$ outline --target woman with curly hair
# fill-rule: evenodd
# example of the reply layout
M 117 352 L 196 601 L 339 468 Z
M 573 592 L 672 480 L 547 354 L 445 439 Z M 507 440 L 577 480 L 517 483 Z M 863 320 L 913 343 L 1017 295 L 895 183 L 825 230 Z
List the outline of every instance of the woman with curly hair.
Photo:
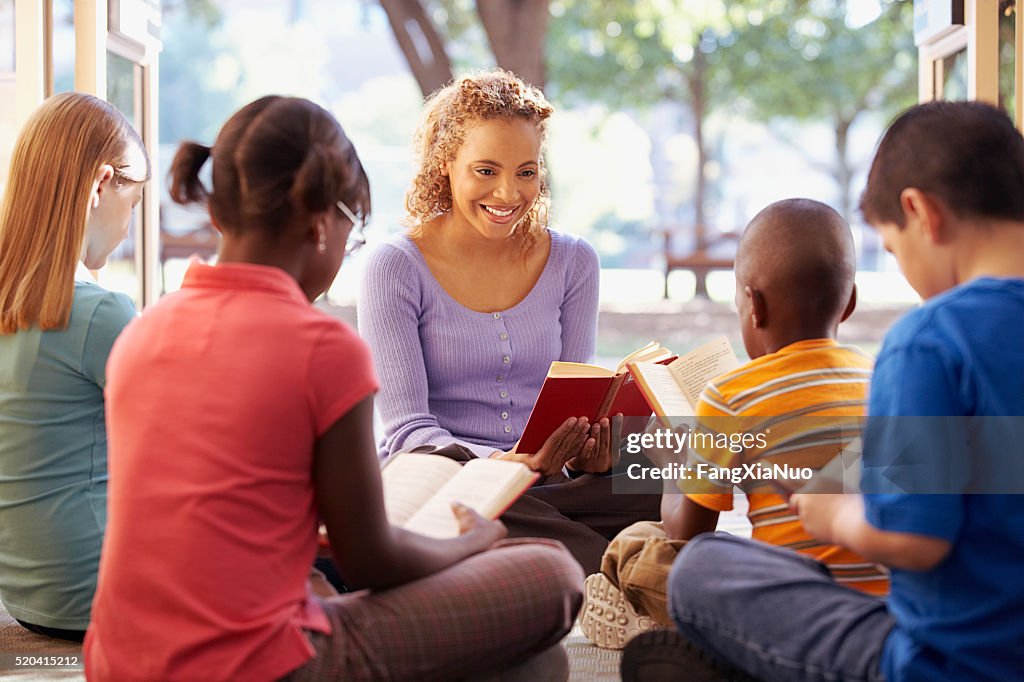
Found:
M 406 200 L 410 230 L 378 248 L 367 264 L 359 299 L 359 329 L 373 349 L 381 384 L 379 405 L 385 432 L 380 457 L 424 446 L 441 447 L 461 457 L 496 457 L 521 461 L 548 477 L 504 517 L 511 534 L 541 535 L 563 539 L 583 566 L 596 571 L 608 537 L 632 522 L 658 516 L 654 502 L 629 496 L 611 496 L 610 478 L 589 476 L 610 470 L 617 439 L 607 418 L 590 425 L 585 418 L 569 418 L 538 452 L 518 452 L 516 446 L 552 361 L 588 362 L 595 351 L 599 264 L 596 252 L 584 239 L 548 229 L 549 194 L 542 149 L 552 108 L 541 92 L 504 70 L 466 75 L 434 94 L 427 102 L 415 142 L 420 165 Z

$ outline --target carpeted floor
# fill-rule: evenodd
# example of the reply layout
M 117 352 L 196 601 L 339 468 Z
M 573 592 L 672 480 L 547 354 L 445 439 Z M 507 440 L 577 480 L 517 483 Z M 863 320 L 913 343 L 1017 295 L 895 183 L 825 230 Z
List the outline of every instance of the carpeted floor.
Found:
M 0 679 L 22 682 L 32 682 L 46 680 L 85 680 L 82 665 L 81 645 L 35 634 L 20 626 L 0 603 Z M 77 666 L 37 666 L 32 658 L 49 657 L 57 659 L 72 659 L 77 662 Z M 18 661 L 19 657 L 27 660 Z
M 589 641 L 582 633 L 577 624 L 563 642 L 563 646 L 566 650 L 570 661 L 570 682 L 616 682 L 620 680 L 619 670 L 621 651 L 616 651 L 598 648 Z

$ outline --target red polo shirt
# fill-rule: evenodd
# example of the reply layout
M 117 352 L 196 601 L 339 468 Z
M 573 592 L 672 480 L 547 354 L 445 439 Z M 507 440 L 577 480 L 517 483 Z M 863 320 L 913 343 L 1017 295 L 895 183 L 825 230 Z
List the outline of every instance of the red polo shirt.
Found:
M 107 526 L 91 623 L 84 646 L 87 677 L 96 680 L 276 680 L 314 655 L 303 629 L 330 632 L 329 623 L 308 592 L 307 578 L 316 550 L 317 518 L 312 477 L 314 441 L 377 387 L 367 346 L 350 327 L 312 307 L 290 275 L 277 268 L 247 264 L 197 265 L 190 267 L 180 292 L 169 295 L 126 329 L 114 346 L 107 369 L 107 426 L 109 437 L 109 493 Z

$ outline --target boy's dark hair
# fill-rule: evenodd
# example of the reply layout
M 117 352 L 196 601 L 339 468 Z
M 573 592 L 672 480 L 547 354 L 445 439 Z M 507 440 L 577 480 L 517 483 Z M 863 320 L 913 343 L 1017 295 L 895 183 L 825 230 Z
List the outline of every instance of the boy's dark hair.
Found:
M 866 220 L 871 224 L 893 223 L 901 228 L 906 224 L 899 196 L 905 188 L 914 187 L 939 199 L 957 216 L 1024 221 L 1024 139 L 1004 112 L 990 105 L 979 102 L 955 102 L 937 101 L 911 107 L 896 118 L 880 141 L 860 203 L 860 208 Z
M 183 142 L 175 155 L 170 173 L 170 195 L 176 203 L 206 202 L 213 222 L 221 229 L 231 233 L 254 228 L 278 236 L 295 218 L 328 210 L 340 199 L 359 217 L 365 220 L 371 214 L 369 182 L 354 148 L 339 124 L 330 113 L 306 99 L 267 95 L 243 107 L 224 124 L 212 148 L 193 142 Z M 200 168 L 212 156 L 212 187 L 209 191 L 199 178 Z

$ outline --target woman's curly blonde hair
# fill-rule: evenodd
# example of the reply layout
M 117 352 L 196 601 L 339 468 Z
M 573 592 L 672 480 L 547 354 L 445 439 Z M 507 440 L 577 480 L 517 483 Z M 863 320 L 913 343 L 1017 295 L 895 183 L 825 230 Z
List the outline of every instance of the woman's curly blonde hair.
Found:
M 423 225 L 452 209 L 453 201 L 449 178 L 442 174 L 442 166 L 454 159 L 464 140 L 467 129 L 475 122 L 494 119 L 508 120 L 523 119 L 536 123 L 543 144 L 546 137 L 546 120 L 553 114 L 553 109 L 540 90 L 525 83 L 512 73 L 501 69 L 467 74 L 432 94 L 426 102 L 424 113 L 414 139 L 419 169 L 406 196 L 407 223 L 413 236 L 421 234 Z M 524 237 L 527 248 L 547 226 L 550 196 L 545 165 L 541 157 L 538 172 L 540 190 L 537 200 L 515 228 L 515 233 Z

